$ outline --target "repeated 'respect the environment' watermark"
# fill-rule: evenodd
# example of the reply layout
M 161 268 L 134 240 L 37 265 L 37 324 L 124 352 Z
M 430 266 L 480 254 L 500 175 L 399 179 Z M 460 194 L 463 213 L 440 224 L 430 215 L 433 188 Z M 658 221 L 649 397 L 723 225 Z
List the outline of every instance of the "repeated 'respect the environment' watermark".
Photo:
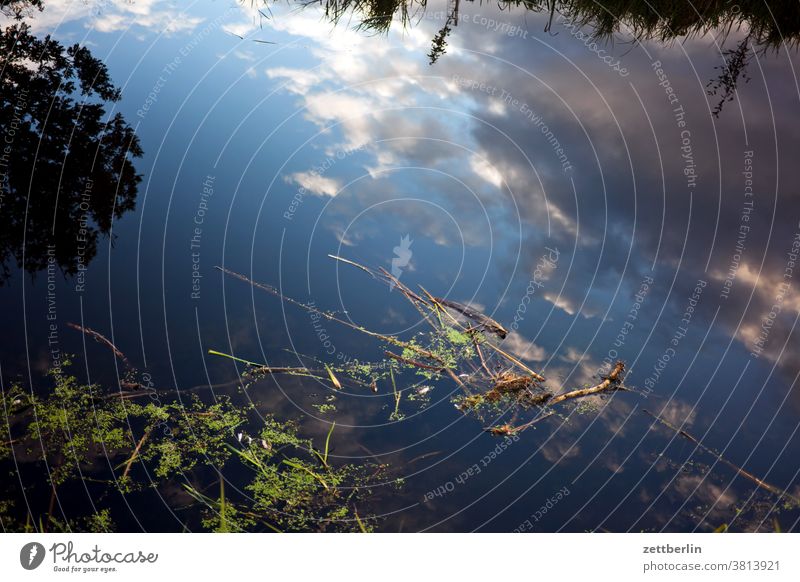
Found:
M 751 230 L 750 222 L 755 206 L 755 198 L 753 186 L 753 160 L 754 154 L 753 150 L 745 150 L 744 155 L 744 169 L 742 173 L 745 181 L 742 206 L 740 213 L 739 224 L 737 229 L 735 246 L 732 252 L 728 268 L 719 297 L 726 300 L 730 297 L 731 290 L 736 279 L 747 244 L 747 240 Z
M 517 112 L 540 131 L 560 163 L 564 173 L 570 175 L 574 168 L 564 145 L 546 122 L 542 114 L 525 101 L 517 97 L 509 91 L 476 79 L 454 75 L 451 80 L 460 88 L 482 93 L 494 98 L 504 106 Z
M 194 50 L 218 28 L 220 27 L 228 15 L 236 11 L 237 7 L 235 5 L 228 8 L 220 15 L 208 23 L 185 44 L 179 50 L 172 60 L 163 66 L 158 77 L 146 96 L 140 107 L 136 110 L 136 114 L 139 119 L 143 120 L 157 103 L 161 92 L 175 73 Z

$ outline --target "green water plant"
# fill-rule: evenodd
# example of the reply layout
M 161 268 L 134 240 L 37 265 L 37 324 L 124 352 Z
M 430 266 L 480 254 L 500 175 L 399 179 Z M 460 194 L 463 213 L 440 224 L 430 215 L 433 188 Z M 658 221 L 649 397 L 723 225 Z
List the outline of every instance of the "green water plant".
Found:
M 201 519 L 192 528 L 213 531 L 360 531 L 376 524 L 368 514 L 355 518 L 356 504 L 365 509 L 373 484 L 386 479 L 386 465 L 338 463 L 330 456 L 336 432 L 333 422 L 320 449 L 312 440 L 301 436 L 297 423 L 279 421 L 250 402 L 238 403 L 231 396 L 218 396 L 209 402 L 196 395 L 167 398 L 163 391 L 110 391 L 97 384 L 85 384 L 69 372 L 72 361 L 65 357 L 60 368 L 46 374 L 47 385 L 30 392 L 17 383 L 2 391 L 0 468 L 16 478 L 4 479 L 0 491 L 0 520 L 5 531 L 109 531 L 115 527 L 110 504 L 76 516 L 74 507 L 60 509 L 59 495 L 80 486 L 91 487 L 93 497 L 104 502 L 121 493 L 133 504 L 153 489 L 172 492 L 177 484 L 187 498 L 182 511 L 191 523 L 199 508 Z M 24 494 L 18 489 L 20 467 L 24 468 L 26 478 L 34 477 L 35 486 L 27 488 L 28 508 L 18 503 Z M 218 495 L 207 494 L 209 487 L 218 490 Z

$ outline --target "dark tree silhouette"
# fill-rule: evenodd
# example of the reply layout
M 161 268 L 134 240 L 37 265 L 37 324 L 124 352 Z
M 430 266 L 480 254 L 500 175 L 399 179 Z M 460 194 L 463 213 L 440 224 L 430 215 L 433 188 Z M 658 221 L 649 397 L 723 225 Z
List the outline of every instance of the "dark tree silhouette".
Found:
M 113 85 L 104 64 L 79 45 L 65 47 L 48 37 L 40 39 L 32 35 L 25 24 L 17 24 L 0 31 L 0 197 L 0 285 L 10 277 L 12 262 L 33 274 L 55 261 L 65 275 L 75 274 L 95 256 L 99 237 L 110 232 L 113 221 L 134 208 L 140 178 L 130 160 L 142 155 L 138 138 L 120 114 L 107 115 L 106 105 L 120 100 L 120 91 Z

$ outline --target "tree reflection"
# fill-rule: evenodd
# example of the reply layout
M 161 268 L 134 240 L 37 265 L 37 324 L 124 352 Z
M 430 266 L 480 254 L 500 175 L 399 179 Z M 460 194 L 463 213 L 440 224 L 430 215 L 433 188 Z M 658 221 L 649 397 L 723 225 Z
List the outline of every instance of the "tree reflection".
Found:
M 0 30 L 0 202 L 0 285 L 8 281 L 13 263 L 33 273 L 55 263 L 67 275 L 82 271 L 95 255 L 100 235 L 108 235 L 114 220 L 134 208 L 140 178 L 130 160 L 143 154 L 137 137 L 120 113 L 106 113 L 106 106 L 120 99 L 121 93 L 112 83 L 106 67 L 85 48 L 77 45 L 66 47 L 48 37 L 40 39 L 32 35 L 25 24 L 16 24 Z M 3 2 L 3 13 L 12 4 L 25 4 Z
M 683 3 L 670 0 L 651 0 L 647 2 L 631 2 L 624 0 L 497 0 L 502 8 L 518 7 L 530 11 L 549 14 L 549 24 L 558 14 L 575 23 L 590 26 L 598 37 L 606 37 L 616 34 L 623 28 L 628 29 L 636 39 L 669 41 L 680 37 L 704 34 L 713 29 L 721 29 L 726 32 L 734 30 L 747 30 L 758 46 L 776 47 L 785 42 L 795 44 L 800 34 L 800 12 L 796 1 L 788 0 L 767 3 L 762 0 L 721 0 L 698 3 Z M 323 6 L 327 17 L 337 22 L 345 16 L 353 16 L 358 27 L 379 32 L 386 32 L 395 21 L 407 25 L 412 24 L 426 9 L 428 0 L 310 0 L 302 4 Z M 448 15 L 458 14 L 460 0 L 448 0 Z M 474 0 L 463 1 L 472 4 Z
M 747 65 L 754 52 L 777 49 L 785 44 L 796 46 L 800 37 L 800 5 L 794 0 L 767 2 L 763 0 L 719 0 L 700 3 L 653 0 L 646 2 L 631 2 L 624 0 L 497 0 L 502 8 L 516 8 L 550 15 L 544 31 L 549 31 L 557 15 L 577 25 L 590 29 L 597 40 L 610 41 L 624 29 L 624 36 L 636 41 L 655 40 L 666 43 L 682 38 L 697 36 L 716 30 L 722 32 L 723 44 L 729 33 L 736 31 L 747 32 L 734 49 L 723 48 L 719 77 L 708 83 L 708 92 L 720 100 L 713 114 L 719 115 L 725 102 L 732 99 L 739 81 L 748 79 L 746 72 Z M 311 0 L 302 4 L 323 6 L 327 17 L 336 23 L 346 16 L 356 21 L 358 28 L 379 33 L 387 32 L 393 24 L 398 22 L 405 26 L 412 26 L 427 8 L 427 0 Z M 444 24 L 433 38 L 429 58 L 432 65 L 446 52 L 447 38 L 459 23 L 458 10 L 462 0 L 448 0 Z

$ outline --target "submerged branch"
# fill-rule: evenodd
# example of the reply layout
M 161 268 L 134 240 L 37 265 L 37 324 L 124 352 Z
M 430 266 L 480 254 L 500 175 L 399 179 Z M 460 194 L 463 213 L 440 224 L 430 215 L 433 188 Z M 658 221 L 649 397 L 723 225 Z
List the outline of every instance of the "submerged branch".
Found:
M 719 453 L 706 446 L 696 438 L 687 432 L 648 410 L 643 411 L 655 420 L 696 445 L 700 449 L 713 456 L 719 461 L 731 468 L 738 474 L 753 482 L 760 487 L 776 495 L 780 498 L 787 498 L 795 505 L 800 506 L 800 499 L 784 490 L 761 479 L 730 461 L 725 458 Z
M 96 341 L 105 345 L 110 348 L 116 357 L 120 359 L 127 368 L 131 367 L 127 358 L 112 342 L 100 333 L 89 328 L 81 326 L 68 321 L 67 326 L 83 333 L 91 337 Z

